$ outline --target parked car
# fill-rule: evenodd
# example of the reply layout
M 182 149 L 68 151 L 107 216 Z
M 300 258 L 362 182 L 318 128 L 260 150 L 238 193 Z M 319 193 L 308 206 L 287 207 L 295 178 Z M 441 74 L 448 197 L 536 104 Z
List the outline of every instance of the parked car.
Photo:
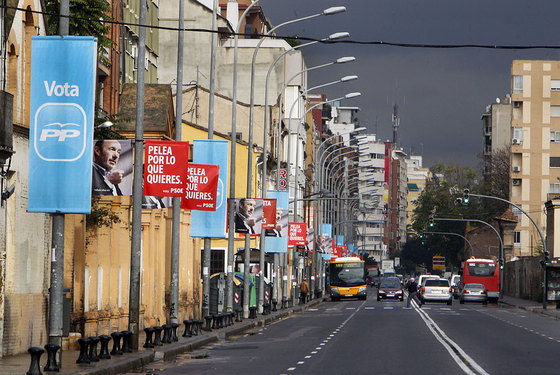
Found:
M 465 284 L 460 294 L 459 301 L 463 305 L 465 301 L 480 302 L 485 305 L 488 303 L 488 294 L 486 289 L 483 284 L 472 283 Z
M 398 299 L 403 302 L 404 297 L 403 288 L 401 283 L 398 278 L 387 278 L 382 280 L 378 287 L 377 294 L 377 301 L 381 301 L 383 299 Z
M 422 302 L 431 301 L 436 301 L 445 302 L 449 305 L 451 305 L 453 300 L 452 293 L 452 288 L 450 287 L 449 280 L 445 279 L 427 279 L 421 289 L 420 298 Z
M 450 280 L 451 287 L 453 288 L 453 296 L 455 299 L 459 298 L 459 296 L 461 291 L 462 283 L 462 279 L 460 275 L 453 275 Z

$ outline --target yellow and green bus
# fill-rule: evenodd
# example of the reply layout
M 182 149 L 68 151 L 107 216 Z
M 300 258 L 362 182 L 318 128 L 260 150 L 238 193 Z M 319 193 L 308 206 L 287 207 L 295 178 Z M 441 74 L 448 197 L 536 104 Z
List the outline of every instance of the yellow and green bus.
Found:
M 358 299 L 365 300 L 367 299 L 367 288 L 366 279 L 367 273 L 364 261 L 357 257 L 339 257 L 331 261 L 329 269 L 330 289 L 331 300 L 336 301 L 342 298 L 348 298 L 357 297 Z

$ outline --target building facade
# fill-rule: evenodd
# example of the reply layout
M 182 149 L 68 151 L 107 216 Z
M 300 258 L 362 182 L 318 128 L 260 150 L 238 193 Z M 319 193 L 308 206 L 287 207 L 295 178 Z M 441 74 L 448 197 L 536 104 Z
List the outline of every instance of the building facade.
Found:
M 529 213 L 544 234 L 546 230 L 546 216 L 544 210 L 544 204 L 551 196 L 560 193 L 560 61 L 514 60 L 511 68 L 512 90 L 511 97 L 512 103 L 511 138 L 511 181 L 510 200 Z M 535 227 L 527 217 L 514 208 L 513 213 L 520 219 L 514 233 L 514 256 L 537 255 L 542 248 L 541 239 Z

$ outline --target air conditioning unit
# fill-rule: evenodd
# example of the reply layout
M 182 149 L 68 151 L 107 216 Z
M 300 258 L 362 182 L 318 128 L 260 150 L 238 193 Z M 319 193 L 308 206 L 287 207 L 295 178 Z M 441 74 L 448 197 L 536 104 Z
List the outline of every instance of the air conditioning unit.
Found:
M 515 186 L 520 186 L 521 184 L 521 179 L 513 179 L 512 181 L 512 185 Z
M 513 166 L 512 168 L 513 172 L 519 172 L 521 171 L 521 167 L 519 166 Z
M 521 140 L 516 138 L 513 138 L 512 140 L 512 144 L 515 145 L 519 145 L 521 144 Z

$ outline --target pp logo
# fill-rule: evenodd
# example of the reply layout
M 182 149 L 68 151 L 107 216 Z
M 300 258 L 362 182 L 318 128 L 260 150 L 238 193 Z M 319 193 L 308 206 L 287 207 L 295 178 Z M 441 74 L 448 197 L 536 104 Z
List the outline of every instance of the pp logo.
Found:
M 42 159 L 46 161 L 74 161 L 80 158 L 84 153 L 86 149 L 86 133 L 87 117 L 82 107 L 74 103 L 45 103 L 35 112 L 34 141 L 35 153 Z

